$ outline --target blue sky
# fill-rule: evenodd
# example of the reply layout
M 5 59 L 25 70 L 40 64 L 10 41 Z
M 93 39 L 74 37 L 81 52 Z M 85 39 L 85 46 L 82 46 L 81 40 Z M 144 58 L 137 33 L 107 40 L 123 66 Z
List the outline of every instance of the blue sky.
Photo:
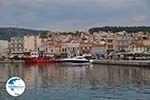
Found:
M 0 0 L 0 27 L 18 27 L 36 29 L 47 29 L 53 31 L 64 31 L 83 30 L 87 30 L 92 27 L 99 26 L 111 25 L 116 26 L 133 26 L 146 25 L 146 26 L 150 25 L 150 13 L 149 9 L 150 5 L 150 0 Z

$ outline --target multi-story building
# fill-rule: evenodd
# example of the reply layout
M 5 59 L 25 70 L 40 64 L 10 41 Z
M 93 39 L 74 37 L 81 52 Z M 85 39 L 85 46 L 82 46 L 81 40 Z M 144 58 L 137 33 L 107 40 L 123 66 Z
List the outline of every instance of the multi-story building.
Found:
M 28 36 L 24 36 L 24 51 L 28 51 L 26 52 L 31 51 L 38 51 L 38 47 L 41 46 L 41 38 L 40 40 L 39 36 L 32 36 L 26 35 Z
M 48 56 L 61 56 L 61 44 L 53 43 L 47 43 L 49 44 L 39 46 L 38 48 L 40 52 L 42 52 Z
M 49 43 L 48 46 L 47 53 L 52 55 L 61 56 L 61 50 L 62 44 L 60 43 Z
M 6 40 L 0 40 L 0 48 L 1 50 L 4 49 L 8 48 L 8 41 Z
M 123 32 L 119 32 L 117 33 L 116 34 L 116 51 L 121 52 L 127 52 L 129 44 L 131 43 L 132 38 L 132 34 L 130 33 Z
M 8 41 L 6 40 L 0 40 L 0 53 L 1 55 L 5 55 L 9 52 L 8 49 Z
M 139 53 L 150 52 L 150 40 L 135 40 L 137 41 L 132 41 L 128 48 L 128 52 L 129 51 L 132 53 Z
M 107 35 L 106 40 L 106 45 L 105 43 L 106 49 L 108 54 L 110 54 L 116 51 L 116 39 L 114 35 Z
M 61 50 L 61 57 L 63 58 L 67 58 L 68 56 L 68 51 L 66 43 L 62 43 Z
M 23 37 L 19 36 L 18 37 L 14 37 L 10 38 L 9 44 L 8 47 L 10 51 L 10 53 L 18 53 L 23 52 L 24 48 L 24 41 Z
M 79 49 L 80 43 L 67 43 L 67 45 L 68 55 L 71 57 L 80 55 L 79 54 Z
M 87 41 L 84 41 L 80 42 L 80 48 L 79 49 L 80 55 L 88 54 L 92 54 L 92 50 L 91 52 L 92 48 L 92 42 Z
M 106 52 L 105 45 L 102 45 L 97 43 L 93 43 L 92 46 L 92 54 L 95 58 L 96 56 L 96 59 L 105 59 L 106 57 Z
M 65 54 L 63 55 L 67 54 L 68 57 L 72 57 L 80 55 L 79 54 L 79 49 L 80 43 L 78 42 L 73 43 L 75 42 L 71 43 L 73 42 L 69 43 L 64 43 L 61 49 L 62 54 Z
M 141 40 L 150 39 L 150 33 L 138 32 L 136 33 L 132 33 L 134 41 L 135 40 Z

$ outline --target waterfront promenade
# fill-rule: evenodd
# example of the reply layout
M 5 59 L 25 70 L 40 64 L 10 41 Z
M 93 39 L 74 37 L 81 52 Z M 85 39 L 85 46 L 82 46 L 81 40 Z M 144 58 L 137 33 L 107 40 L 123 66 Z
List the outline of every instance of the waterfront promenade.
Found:
M 4 60 L 6 61 L 0 60 L 0 63 L 24 63 L 26 61 L 20 60 Z
M 150 60 L 92 60 L 91 63 L 94 64 L 98 64 L 111 65 L 120 65 L 133 66 L 137 66 L 142 67 L 140 66 L 145 67 L 150 67 Z

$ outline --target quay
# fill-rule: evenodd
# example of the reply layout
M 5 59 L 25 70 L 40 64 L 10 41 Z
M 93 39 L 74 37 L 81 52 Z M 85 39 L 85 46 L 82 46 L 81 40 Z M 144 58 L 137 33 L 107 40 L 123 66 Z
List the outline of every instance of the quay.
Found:
M 131 60 L 133 61 L 129 60 L 92 60 L 91 63 L 94 64 L 98 64 L 111 65 L 119 65 L 132 66 L 146 67 L 150 67 L 150 60 Z
M 150 60 L 91 60 L 90 62 L 91 64 L 95 64 L 110 65 L 119 65 L 130 66 L 145 67 L 150 67 Z M 0 59 L 0 64 L 5 63 L 32 63 L 30 62 L 26 62 L 25 60 L 7 60 L 1 61 Z M 46 63 L 50 63 L 48 62 L 32 62 L 33 63 L 39 63 L 43 64 Z
M 26 61 L 22 60 L 3 60 L 5 61 L 0 60 L 0 63 L 24 63 Z

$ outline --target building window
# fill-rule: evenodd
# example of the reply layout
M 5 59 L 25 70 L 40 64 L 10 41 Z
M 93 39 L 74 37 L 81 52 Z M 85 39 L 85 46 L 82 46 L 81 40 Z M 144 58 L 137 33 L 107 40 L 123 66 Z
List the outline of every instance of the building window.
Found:
M 66 47 L 65 49 L 65 53 L 67 51 Z
M 114 47 L 110 45 L 109 44 L 108 48 L 111 49 Z
M 64 48 L 62 48 L 62 52 L 64 52 Z
M 112 40 L 108 40 L 109 43 L 112 43 Z
M 141 46 L 140 51 L 143 51 L 143 48 Z
M 138 47 L 137 46 L 136 51 L 138 51 Z
M 73 51 L 75 51 L 75 48 L 73 46 Z
M 48 49 L 48 48 L 46 48 L 45 50 L 47 53 Z

